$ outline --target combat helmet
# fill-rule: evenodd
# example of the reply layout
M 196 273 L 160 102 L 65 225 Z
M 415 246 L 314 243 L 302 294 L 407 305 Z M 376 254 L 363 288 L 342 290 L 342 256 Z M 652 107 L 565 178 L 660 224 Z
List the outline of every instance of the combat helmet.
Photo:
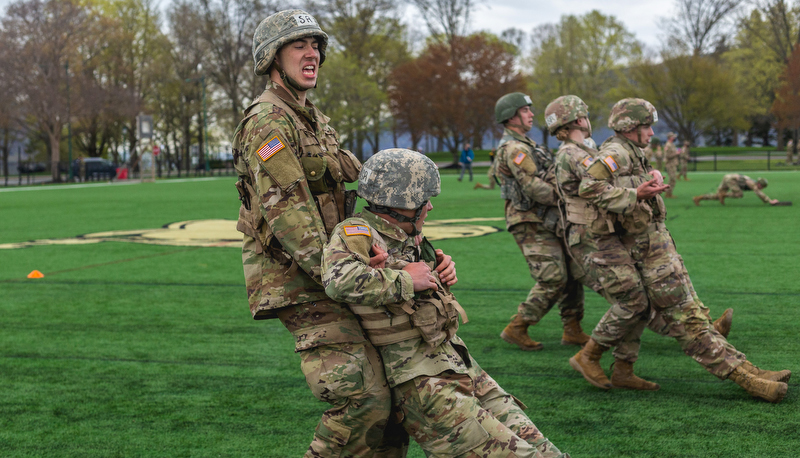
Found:
M 612 108 L 608 122 L 608 127 L 617 132 L 628 132 L 641 125 L 652 125 L 658 121 L 658 116 L 655 107 L 649 102 L 643 99 L 633 98 L 628 98 L 618 101 Z
M 553 100 L 545 109 L 545 120 L 549 133 L 553 135 L 557 129 L 565 125 L 582 117 L 588 117 L 588 107 L 582 99 L 574 95 L 564 95 Z
M 764 188 L 768 186 L 768 182 L 767 179 L 760 177 L 759 177 L 756 182 L 756 183 L 761 185 L 762 188 Z
M 519 108 L 526 106 L 532 106 L 532 101 L 529 95 L 519 92 L 514 92 L 505 95 L 498 99 L 495 106 L 495 119 L 498 124 L 500 124 L 508 120 L 514 116 Z
M 416 224 L 422 211 L 430 199 L 438 195 L 441 189 L 439 173 L 436 165 L 431 159 L 420 153 L 408 149 L 394 148 L 380 151 L 365 161 L 360 172 L 357 192 L 359 196 L 368 201 L 370 211 L 386 214 L 401 222 L 410 222 L 414 228 L 412 235 L 417 235 Z M 394 208 L 417 211 L 413 218 L 395 212 Z
M 320 66 L 325 62 L 328 40 L 328 35 L 322 31 L 314 17 L 301 9 L 283 11 L 273 14 L 261 21 L 254 34 L 252 49 L 256 75 L 266 75 L 277 53 L 283 46 L 296 40 L 308 37 L 315 37 L 319 40 Z

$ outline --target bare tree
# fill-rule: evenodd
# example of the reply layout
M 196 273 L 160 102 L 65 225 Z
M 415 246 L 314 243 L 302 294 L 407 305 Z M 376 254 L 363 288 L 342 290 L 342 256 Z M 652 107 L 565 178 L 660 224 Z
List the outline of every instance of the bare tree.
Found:
M 409 2 L 418 8 L 427 27 L 432 36 L 437 37 L 442 37 L 446 43 L 452 43 L 454 38 L 460 36 L 466 36 L 469 25 L 471 14 L 476 2 L 475 0 L 409 0 Z
M 273 2 L 260 0 L 200 0 L 202 10 L 205 32 L 202 37 L 207 49 L 204 65 L 204 70 L 225 95 L 227 107 L 220 122 L 226 131 L 232 131 L 242 115 L 243 105 L 251 100 L 254 95 L 248 86 L 247 72 L 252 73 L 252 40 L 256 27 L 262 19 L 276 10 Z
M 682 44 L 692 51 L 694 55 L 706 54 L 714 50 L 718 43 L 725 42 L 732 32 L 732 28 L 726 25 L 726 20 L 732 17 L 732 13 L 742 4 L 744 0 L 677 0 L 678 13 L 675 17 L 666 21 L 667 31 L 669 35 L 668 41 Z
M 46 141 L 49 147 L 52 179 L 60 182 L 59 166 L 62 129 L 67 121 L 66 63 L 70 61 L 77 65 L 81 60 L 76 56 L 88 24 L 86 10 L 71 0 L 29 0 L 11 4 L 2 22 L 5 43 L 10 46 L 15 57 L 9 64 L 14 68 L 13 77 L 17 79 L 16 87 L 21 88 L 20 98 L 24 103 L 25 109 Z
M 749 40 L 757 41 L 764 44 L 769 49 L 776 59 L 784 64 L 788 64 L 791 55 L 796 44 L 800 43 L 800 13 L 797 8 L 793 8 L 784 0 L 757 1 L 755 10 L 748 16 L 740 19 L 739 24 L 746 31 Z

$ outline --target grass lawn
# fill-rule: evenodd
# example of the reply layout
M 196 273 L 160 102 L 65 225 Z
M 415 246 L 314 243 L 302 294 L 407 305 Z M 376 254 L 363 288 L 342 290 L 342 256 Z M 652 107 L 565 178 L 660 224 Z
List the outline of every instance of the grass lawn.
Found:
M 277 320 L 253 322 L 245 299 L 240 250 L 209 239 L 185 225 L 178 242 L 172 242 L 165 224 L 201 220 L 236 220 L 239 205 L 232 177 L 133 184 L 0 189 L 0 457 L 300 457 L 304 453 L 325 404 L 315 400 L 305 384 L 290 335 Z M 677 342 L 645 331 L 637 374 L 661 384 L 660 392 L 602 391 L 591 386 L 566 362 L 578 349 L 559 345 L 561 327 L 555 310 L 529 333 L 546 346 L 542 352 L 522 352 L 497 337 L 532 285 L 526 263 L 505 227 L 499 190 L 473 190 L 474 184 L 445 172 L 442 195 L 433 200 L 431 232 L 458 234 L 434 243 L 457 261 L 459 282 L 453 289 L 471 319 L 458 331 L 482 366 L 507 390 L 527 404 L 529 416 L 558 447 L 576 457 L 797 457 L 800 451 L 797 373 L 782 404 L 773 405 L 753 399 L 732 382 L 718 380 L 681 352 Z M 748 192 L 744 198 L 693 205 L 691 196 L 715 190 L 724 173 L 697 172 L 677 184 L 676 198 L 668 201 L 668 224 L 700 297 L 716 317 L 728 306 L 735 309 L 730 341 L 755 364 L 766 369 L 800 369 L 799 245 L 795 225 L 800 219 L 800 173 L 788 171 L 752 173 L 769 179 L 768 196 L 797 203 L 790 207 L 769 207 Z M 602 298 L 587 290 L 585 328 L 590 331 L 608 307 Z M 472 219 L 468 224 L 498 228 L 478 237 L 466 237 L 458 220 Z M 44 272 L 44 279 L 25 278 L 34 269 Z M 25 241 L 40 241 L 29 247 L 7 248 Z M 608 352 L 601 362 L 606 369 L 614 361 Z M 485 172 L 476 170 L 475 180 L 486 183 Z M 413 443 L 410 457 L 425 456 Z

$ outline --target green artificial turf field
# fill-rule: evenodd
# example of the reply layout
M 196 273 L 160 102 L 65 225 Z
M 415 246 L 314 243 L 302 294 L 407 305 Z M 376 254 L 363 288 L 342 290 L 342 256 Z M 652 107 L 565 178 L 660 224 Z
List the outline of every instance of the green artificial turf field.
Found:
M 299 457 L 304 453 L 325 404 L 314 400 L 305 384 L 290 335 L 277 320 L 253 322 L 245 300 L 240 253 L 230 223 L 215 222 L 211 236 L 200 222 L 161 230 L 168 223 L 236 218 L 239 205 L 231 177 L 154 183 L 0 189 L 0 457 Z M 797 373 L 782 404 L 773 405 L 753 399 L 732 382 L 718 380 L 681 352 L 677 342 L 645 331 L 637 374 L 661 384 L 660 392 L 602 391 L 590 385 L 566 362 L 578 349 L 559 345 L 561 327 L 555 310 L 529 333 L 546 346 L 541 352 L 522 352 L 497 337 L 532 285 L 525 261 L 505 227 L 499 190 L 473 190 L 473 182 L 456 182 L 457 175 L 443 173 L 443 194 L 433 200 L 429 229 L 451 228 L 450 238 L 434 242 L 456 260 L 459 283 L 452 289 L 471 318 L 459 331 L 477 360 L 503 387 L 527 404 L 529 416 L 553 443 L 574 457 L 797 457 L 800 451 Z M 668 200 L 668 224 L 700 297 L 716 318 L 727 306 L 735 309 L 730 341 L 761 368 L 798 370 L 800 342 L 798 213 L 800 209 L 800 174 L 793 172 L 752 173 L 769 178 L 768 196 L 796 202 L 792 207 L 769 207 L 750 192 L 742 199 L 692 205 L 691 196 L 715 190 L 724 173 L 690 173 L 690 182 L 678 182 L 675 199 Z M 590 330 L 608 307 L 602 298 L 587 290 L 585 329 Z M 26 279 L 32 270 L 42 271 L 44 279 Z M 486 183 L 485 170 L 477 169 L 475 179 Z M 608 351 L 601 362 L 607 369 L 613 360 Z M 413 443 L 410 457 L 425 456 Z M 35 241 L 13 249 L 7 245 Z

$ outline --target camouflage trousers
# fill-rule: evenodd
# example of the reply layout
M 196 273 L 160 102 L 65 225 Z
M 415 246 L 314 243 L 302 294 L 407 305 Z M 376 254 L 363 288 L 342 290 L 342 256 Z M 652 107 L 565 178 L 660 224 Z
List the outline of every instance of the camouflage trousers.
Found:
M 677 182 L 678 172 L 678 164 L 673 162 L 674 163 L 667 163 L 666 168 L 669 179 L 668 183 L 670 188 L 667 192 L 667 194 L 671 195 L 675 188 Z
M 536 324 L 549 312 L 557 302 L 563 324 L 573 320 L 581 321 L 584 313 L 584 296 L 583 285 L 575 279 L 569 267 L 568 255 L 565 250 L 563 239 L 535 223 L 520 223 L 511 227 L 509 231 L 514 237 L 527 262 L 532 277 L 536 282 L 525 300 L 518 307 L 518 314 L 527 324 Z
M 471 365 L 468 374 L 456 374 L 449 371 L 435 376 L 419 376 L 392 389 L 393 396 L 403 417 L 403 427 L 425 452 L 427 457 L 444 458 L 505 458 L 509 457 L 568 458 L 569 454 L 562 454 L 539 430 L 523 411 L 524 405 L 506 392 L 470 357 Z
M 324 412 L 315 432 L 313 440 L 304 458 L 350 457 L 374 457 L 376 450 L 382 447 L 381 443 L 391 410 L 391 393 L 385 378 L 381 359 L 375 348 L 368 342 L 329 344 L 299 352 L 301 359 L 301 367 L 309 387 L 316 398 L 332 405 Z M 405 452 L 386 453 L 380 456 L 403 457 Z
M 654 223 L 651 230 L 644 234 L 621 237 L 623 244 L 628 248 L 635 262 L 652 308 L 648 328 L 661 335 L 673 337 L 678 340 L 684 353 L 690 356 L 703 366 L 707 371 L 721 379 L 725 379 L 734 369 L 745 361 L 745 355 L 737 350 L 720 334 L 714 328 L 709 316 L 708 308 L 702 303 L 697 295 L 681 257 L 677 252 L 673 239 L 663 223 Z M 619 352 L 638 353 L 638 345 L 630 346 L 626 343 L 615 350 Z
M 569 228 L 570 249 L 573 257 L 584 266 L 584 275 L 580 278 L 583 283 L 603 296 L 609 302 L 610 307 L 601 319 L 592 332 L 592 338 L 603 346 L 615 347 L 614 356 L 632 363 L 636 361 L 641 336 L 650 318 L 650 305 L 633 257 L 617 235 L 595 235 L 587 234 L 584 227 L 574 225 Z

